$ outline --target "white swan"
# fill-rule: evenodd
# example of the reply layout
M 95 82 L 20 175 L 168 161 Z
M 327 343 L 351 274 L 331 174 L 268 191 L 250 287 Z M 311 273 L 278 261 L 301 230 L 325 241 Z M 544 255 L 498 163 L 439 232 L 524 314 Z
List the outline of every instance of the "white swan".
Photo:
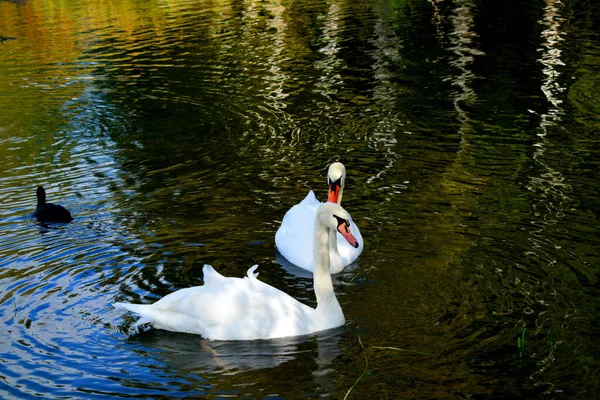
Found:
M 300 302 L 287 294 L 257 279 L 256 265 L 250 268 L 246 278 L 223 277 L 209 265 L 204 266 L 204 285 L 179 290 L 170 294 L 150 305 L 123 303 L 115 303 L 114 307 L 131 311 L 141 316 L 136 326 L 143 323 L 151 323 L 155 328 L 178 332 L 198 334 L 208 339 L 231 340 L 245 340 L 266 339 L 307 334 L 344 325 L 345 319 L 335 295 L 329 269 L 328 245 L 331 237 L 340 232 L 347 241 L 354 246 L 358 246 L 358 242 L 352 234 L 348 215 L 342 207 L 333 203 L 326 203 L 320 206 L 315 219 L 314 242 L 314 286 L 317 302 L 316 310 Z
M 311 189 L 304 200 L 287 211 L 275 236 L 275 243 L 280 254 L 293 264 L 308 271 L 313 271 L 312 248 L 312 240 L 314 228 L 315 215 L 320 204 Z M 362 251 L 364 245 L 359 229 L 350 217 L 350 227 L 359 244 L 358 248 L 351 246 L 339 235 L 333 235 L 329 248 L 331 273 L 340 273 L 344 267 L 355 261 Z M 329 187 L 328 202 L 341 204 L 346 174 L 345 168 L 342 163 L 336 162 L 330 165 L 328 172 L 328 181 Z

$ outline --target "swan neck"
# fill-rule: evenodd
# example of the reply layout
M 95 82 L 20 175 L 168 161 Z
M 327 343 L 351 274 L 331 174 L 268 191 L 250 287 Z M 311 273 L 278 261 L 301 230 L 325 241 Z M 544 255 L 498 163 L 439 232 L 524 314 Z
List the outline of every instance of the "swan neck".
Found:
M 344 171 L 341 178 L 340 185 L 339 193 L 337 203 L 339 205 L 341 205 L 343 194 L 344 189 L 345 185 L 345 177 L 346 179 L 345 169 Z
M 332 234 L 328 231 L 328 251 L 330 255 L 334 255 L 338 256 L 339 255 L 338 250 L 338 244 L 337 237 L 336 233 Z M 330 264 L 331 262 L 331 256 L 330 258 Z
M 335 274 L 342 271 L 344 266 L 343 266 L 341 258 L 338 249 L 338 234 L 334 231 L 329 231 L 328 238 L 329 236 L 329 244 L 328 248 L 329 258 L 329 270 L 331 274 Z
M 330 271 L 330 256 L 329 251 L 331 242 L 335 242 L 337 250 L 337 243 L 336 232 L 329 229 L 321 223 L 317 217 L 315 224 L 313 251 L 313 270 L 314 288 L 318 306 L 328 302 L 332 297 L 336 302 Z

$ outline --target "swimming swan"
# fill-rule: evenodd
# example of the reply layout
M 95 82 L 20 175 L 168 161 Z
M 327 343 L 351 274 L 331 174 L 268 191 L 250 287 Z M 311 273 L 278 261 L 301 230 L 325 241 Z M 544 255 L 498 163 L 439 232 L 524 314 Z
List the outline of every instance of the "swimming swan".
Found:
M 328 245 L 331 237 L 339 232 L 354 248 L 360 245 L 352 234 L 348 215 L 342 207 L 333 203 L 324 203 L 319 208 L 315 218 L 313 263 L 315 267 L 313 275 L 317 305 L 314 309 L 298 301 L 287 294 L 257 279 L 256 265 L 250 268 L 245 278 L 224 277 L 208 265 L 204 265 L 204 285 L 179 290 L 166 296 L 150 305 L 123 303 L 114 303 L 115 308 L 129 310 L 141 316 L 135 326 L 144 323 L 151 323 L 155 328 L 178 332 L 198 334 L 208 339 L 229 340 L 244 340 L 267 339 L 307 334 L 344 325 L 345 320 L 344 315 L 335 295 L 329 269 Z
M 312 247 L 315 216 L 320 204 L 311 189 L 304 200 L 287 211 L 275 236 L 275 243 L 280 254 L 293 264 L 308 271 L 313 271 Z M 342 235 L 332 235 L 329 248 L 331 273 L 340 273 L 344 267 L 356 260 L 361 253 L 364 245 L 360 231 L 349 216 L 351 230 L 359 243 L 359 247 L 355 248 L 342 239 Z M 329 190 L 327 202 L 341 204 L 346 174 L 344 165 L 338 161 L 330 165 L 328 172 L 328 180 Z

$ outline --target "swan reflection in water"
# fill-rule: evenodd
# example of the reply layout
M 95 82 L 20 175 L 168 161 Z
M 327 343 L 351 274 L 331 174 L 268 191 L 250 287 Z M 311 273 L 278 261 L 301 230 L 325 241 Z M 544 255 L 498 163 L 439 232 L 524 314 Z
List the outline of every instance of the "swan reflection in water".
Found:
M 329 376 L 332 371 L 332 363 L 341 353 L 339 344 L 345 329 L 340 327 L 307 335 L 266 340 L 234 341 L 206 340 L 196 335 L 176 333 L 155 329 L 149 329 L 130 336 L 126 343 L 141 345 L 141 351 L 148 351 L 152 356 L 170 365 L 176 370 L 212 375 L 225 375 L 230 376 L 245 372 L 274 368 L 289 362 L 296 362 L 302 365 L 309 365 L 314 361 L 315 369 L 311 372 L 316 382 L 325 392 L 333 392 L 335 388 Z

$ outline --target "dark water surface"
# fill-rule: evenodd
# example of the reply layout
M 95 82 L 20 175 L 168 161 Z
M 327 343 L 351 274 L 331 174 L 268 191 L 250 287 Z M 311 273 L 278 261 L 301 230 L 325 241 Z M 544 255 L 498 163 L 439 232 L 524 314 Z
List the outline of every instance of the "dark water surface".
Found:
M 600 398 L 600 377 L 600 3 L 592 1 L 260 1 L 26 1 L 0 2 L 0 298 L 0 394 L 1 398 L 198 397 L 342 398 L 354 384 L 349 398 Z M 365 252 L 351 268 L 336 278 L 336 291 L 348 320 L 345 327 L 305 337 L 254 342 L 202 342 L 198 336 L 152 330 L 136 333 L 130 328 L 136 318 L 111 308 L 114 301 L 151 302 L 175 290 L 202 283 L 202 264 L 211 264 L 224 275 L 241 276 L 257 262 L 261 279 L 314 306 L 312 282 L 278 259 L 273 239 L 284 212 L 314 188 L 319 199 L 325 199 L 327 165 L 335 159 L 345 163 L 348 173 L 344 202 L 365 238 Z M 76 219 L 70 224 L 43 226 L 32 219 L 37 185 L 45 185 L 49 199 L 69 208 Z

